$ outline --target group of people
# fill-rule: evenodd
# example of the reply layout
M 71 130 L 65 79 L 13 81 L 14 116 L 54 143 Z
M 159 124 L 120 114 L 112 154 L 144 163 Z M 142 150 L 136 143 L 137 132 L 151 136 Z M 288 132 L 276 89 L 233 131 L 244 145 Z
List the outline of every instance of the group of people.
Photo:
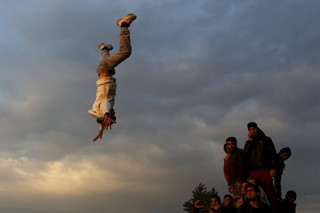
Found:
M 210 205 L 209 212 L 213 213 L 217 212 L 230 213 L 236 212 L 243 213 L 259 212 L 266 213 L 272 212 L 277 213 L 288 213 L 295 212 L 295 205 L 296 193 L 291 190 L 287 192 L 285 198 L 282 200 L 281 187 L 281 178 L 285 166 L 284 162 L 291 156 L 291 151 L 289 147 L 282 148 L 277 154 L 271 138 L 265 135 L 255 122 L 251 122 L 247 124 L 248 132 L 248 139 L 243 149 L 237 148 L 237 139 L 234 137 L 228 137 L 224 146 L 224 150 L 226 153 L 224 160 L 224 173 L 228 186 L 228 190 L 230 194 L 225 195 L 222 204 L 219 196 L 213 195 L 210 199 Z M 116 90 L 116 79 L 114 78 L 115 70 L 114 68 L 131 55 L 130 31 L 128 29 L 132 22 L 136 19 L 136 15 L 131 13 L 118 20 L 117 24 L 120 28 L 119 43 L 121 44 L 115 54 L 111 55 L 109 53 L 113 48 L 111 44 L 100 43 L 98 46 L 101 51 L 102 58 L 97 67 L 98 79 L 96 83 L 97 87 L 96 98 L 92 108 L 87 112 L 95 118 L 96 118 L 99 126 L 99 134 L 92 140 L 95 141 L 102 136 L 103 130 L 110 128 L 116 121 L 115 112 L 113 108 L 115 100 Z M 205 204 L 200 200 L 195 202 L 193 212 L 198 212 Z
M 275 147 L 271 138 L 265 135 L 265 134 L 254 121 L 247 124 L 248 132 L 248 139 L 243 149 L 237 147 L 237 139 L 234 137 L 228 137 L 223 147 L 226 154 L 224 161 L 224 165 L 223 169 L 225 178 L 228 184 L 228 191 L 230 194 L 225 195 L 222 203 L 219 196 L 213 195 L 210 199 L 209 213 L 269 213 L 295 213 L 295 207 L 296 193 L 291 190 L 287 192 L 284 198 L 282 197 L 281 186 L 281 180 L 286 161 L 291 155 L 291 149 L 288 147 L 282 148 L 277 154 Z M 199 200 L 195 202 L 192 213 L 198 213 L 205 204 Z

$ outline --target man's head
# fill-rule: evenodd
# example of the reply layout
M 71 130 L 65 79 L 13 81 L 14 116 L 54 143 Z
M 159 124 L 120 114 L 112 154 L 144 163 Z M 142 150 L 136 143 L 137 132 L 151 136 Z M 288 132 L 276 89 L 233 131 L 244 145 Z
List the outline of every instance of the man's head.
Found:
M 291 156 L 291 149 L 288 147 L 284 147 L 286 148 L 282 148 L 279 153 L 279 158 L 280 156 L 281 160 L 285 161 L 286 160 Z
M 286 194 L 285 199 L 286 197 L 286 200 L 290 203 L 294 203 L 296 199 L 297 195 L 295 191 L 291 190 L 289 190 Z
M 256 123 L 254 122 L 249 122 L 247 125 L 248 130 L 251 136 L 253 136 L 257 135 L 258 129 L 258 127 Z
M 229 137 L 226 139 L 226 143 L 227 149 L 229 152 L 232 152 L 236 149 L 237 145 L 237 139 L 234 137 Z
M 233 201 L 233 197 L 229 194 L 228 194 L 224 196 L 223 203 L 224 206 L 228 206 L 232 205 Z
M 211 195 L 210 200 L 210 207 L 213 208 L 217 207 L 217 206 L 221 205 L 221 198 L 217 195 Z
M 258 185 L 258 180 L 257 179 L 253 177 L 249 177 L 247 180 L 247 182 L 248 182 L 254 185 L 258 186 L 259 184 Z
M 249 184 L 246 180 L 245 182 L 242 182 L 241 187 L 241 191 L 242 195 L 246 196 L 246 190 L 245 189 L 248 184 Z
M 247 197 L 250 201 L 257 200 L 261 199 L 260 198 L 260 191 L 258 187 L 254 185 L 249 183 L 245 188 Z

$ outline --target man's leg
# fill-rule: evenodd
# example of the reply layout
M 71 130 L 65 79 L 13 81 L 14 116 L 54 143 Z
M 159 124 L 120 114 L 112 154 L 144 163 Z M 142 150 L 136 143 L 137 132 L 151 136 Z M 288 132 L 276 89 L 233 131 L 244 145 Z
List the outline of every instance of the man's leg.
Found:
M 118 51 L 113 55 L 109 57 L 110 65 L 113 67 L 117 66 L 119 64 L 126 59 L 131 55 L 131 48 L 130 33 L 129 29 L 128 29 L 132 22 L 136 19 L 136 15 L 132 14 L 129 14 L 124 17 L 120 19 L 117 21 L 117 25 L 120 26 L 120 30 L 119 41 L 120 45 Z
M 275 212 L 278 212 L 278 209 L 276 199 L 276 195 L 272 179 L 270 176 L 270 170 L 268 169 L 264 169 L 266 170 L 250 171 L 250 177 L 253 177 L 257 179 L 262 187 L 266 194 L 271 207 L 273 208 Z

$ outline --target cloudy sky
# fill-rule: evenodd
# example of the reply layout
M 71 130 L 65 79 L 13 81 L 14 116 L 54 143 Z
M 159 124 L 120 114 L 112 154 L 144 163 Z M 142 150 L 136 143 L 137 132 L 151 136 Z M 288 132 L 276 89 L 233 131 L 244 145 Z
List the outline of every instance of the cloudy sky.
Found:
M 320 167 L 316 157 L 319 153 L 320 79 L 320 37 L 319 18 L 320 2 L 315 0 L 303 1 L 293 0 L 269 1 L 245 0 L 241 1 L 203 0 L 114 0 L 62 0 L 0 0 L 0 7 L 0 162 L 0 211 L 8 213 L 26 212 L 67 213 L 107 212 L 172 213 L 183 212 L 182 204 L 191 198 L 192 190 L 201 182 L 209 188 L 215 187 L 221 197 L 228 192 L 222 171 L 224 154 L 222 147 L 227 137 L 237 136 L 239 147 L 243 148 L 247 134 L 246 123 L 256 121 L 261 129 L 273 139 L 276 150 L 289 145 L 294 153 L 288 161 L 283 177 L 283 192 L 292 189 L 298 193 L 297 211 L 301 213 L 318 213 L 320 190 Z M 119 29 L 115 23 L 118 18 L 130 12 L 136 13 L 138 18 L 130 27 L 133 52 L 130 58 L 118 66 L 116 75 L 118 86 L 115 109 L 118 123 L 96 143 L 91 142 L 98 130 L 95 120 L 86 112 L 92 106 L 95 96 L 96 66 L 100 59 L 100 52 L 96 45 L 101 42 L 110 43 L 117 49 Z

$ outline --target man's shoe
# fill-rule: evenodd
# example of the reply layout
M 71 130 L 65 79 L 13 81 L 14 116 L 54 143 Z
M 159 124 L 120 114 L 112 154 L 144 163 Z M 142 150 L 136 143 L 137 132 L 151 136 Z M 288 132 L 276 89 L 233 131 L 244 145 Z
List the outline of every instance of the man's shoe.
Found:
M 100 48 L 100 50 L 107 49 L 109 51 L 113 49 L 113 46 L 111 44 L 107 44 L 101 43 L 98 45 L 98 48 Z
M 129 27 L 132 22 L 136 19 L 136 15 L 131 13 L 129 14 L 128 14 L 122 18 L 118 19 L 117 21 L 117 25 L 121 27 L 123 26 L 127 26 Z

